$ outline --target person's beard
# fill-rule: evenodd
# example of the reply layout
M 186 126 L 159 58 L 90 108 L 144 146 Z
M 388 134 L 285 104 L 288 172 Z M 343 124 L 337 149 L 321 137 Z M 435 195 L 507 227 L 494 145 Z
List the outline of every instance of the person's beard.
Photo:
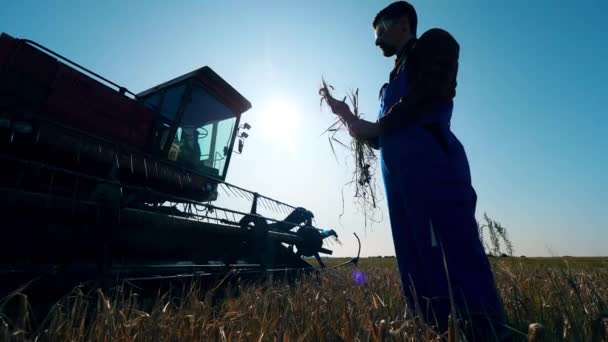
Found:
M 394 47 L 387 44 L 379 44 L 379 47 L 382 51 L 384 56 L 387 57 L 391 57 L 395 55 L 397 51 L 396 50 Z

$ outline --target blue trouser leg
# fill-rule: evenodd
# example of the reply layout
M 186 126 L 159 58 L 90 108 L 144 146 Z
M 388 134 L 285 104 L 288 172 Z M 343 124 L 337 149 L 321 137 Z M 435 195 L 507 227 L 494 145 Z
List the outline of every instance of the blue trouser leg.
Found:
M 411 129 L 404 137 L 392 141 L 388 139 L 383 153 L 392 152 L 388 159 L 383 158 L 383 170 L 390 218 L 396 254 L 404 292 L 410 307 L 417 304 L 419 311 L 429 323 L 437 322 L 441 330 L 447 329 L 447 316 L 451 313 L 450 288 L 457 308 L 464 316 L 486 313 L 496 322 L 504 322 L 502 305 L 495 286 L 492 271 L 479 237 L 475 217 L 476 195 L 471 185 L 466 156 L 459 142 L 453 136 L 449 154 L 434 145 L 434 139 L 422 129 Z M 446 269 L 449 273 L 449 287 Z
M 484 250 L 478 234 L 477 224 L 471 207 L 467 208 L 458 206 L 454 207 L 445 206 L 438 209 L 438 214 L 433 215 L 433 220 L 443 252 L 449 274 L 453 297 L 462 317 L 474 319 L 479 326 L 488 318 L 496 323 L 495 329 L 500 332 L 500 324 L 505 322 L 505 319 L 502 302 L 497 290 L 490 264 Z
M 452 293 L 457 309 L 465 317 L 473 316 L 486 317 L 486 314 L 496 322 L 504 322 L 504 315 L 501 301 L 496 289 L 490 265 L 478 236 L 477 225 L 474 215 L 469 213 L 470 209 L 442 207 L 432 209 L 432 215 L 414 213 L 409 210 L 399 212 L 391 206 L 390 215 L 396 254 L 403 288 L 409 306 L 422 315 L 431 324 L 437 323 L 440 329 L 447 330 L 447 317 L 451 313 L 450 292 L 448 284 L 451 285 Z M 431 234 L 431 224 L 435 233 L 435 245 Z M 390 196 L 389 202 L 397 200 L 396 196 Z M 446 270 L 450 276 L 449 284 L 446 275 Z
M 431 324 L 437 323 L 441 329 L 446 328 L 447 316 L 450 312 L 448 291 L 441 251 L 438 240 L 434 247 L 430 231 L 430 217 L 422 211 L 411 210 L 411 207 L 405 210 L 401 205 L 398 209 L 393 206 L 389 206 L 389 212 L 396 254 L 403 290 L 411 312 L 415 314 L 420 314 Z M 390 196 L 394 202 L 397 196 Z

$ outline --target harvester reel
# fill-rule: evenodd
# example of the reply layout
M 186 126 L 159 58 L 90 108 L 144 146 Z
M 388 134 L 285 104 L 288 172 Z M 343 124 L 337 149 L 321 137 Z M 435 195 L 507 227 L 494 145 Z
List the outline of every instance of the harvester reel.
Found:
M 315 255 L 322 248 L 323 240 L 322 236 L 316 229 L 307 227 L 302 227 L 297 231 L 297 235 L 302 238 L 302 242 L 297 244 L 296 245 L 298 255 L 301 255 L 305 257 L 310 257 Z
M 268 230 L 268 225 L 267 221 L 263 218 L 255 215 L 246 215 L 239 221 L 239 225 L 244 229 L 246 229 L 253 230 L 259 232 L 264 232 Z
M 297 231 L 297 235 L 303 240 L 299 243 L 296 242 L 297 256 L 312 257 L 313 255 L 322 268 L 326 268 L 318 252 L 331 254 L 331 252 L 323 247 L 323 240 L 330 235 L 337 237 L 337 234 L 332 230 L 327 232 L 327 234 L 322 233 L 317 229 L 311 227 L 303 226 Z

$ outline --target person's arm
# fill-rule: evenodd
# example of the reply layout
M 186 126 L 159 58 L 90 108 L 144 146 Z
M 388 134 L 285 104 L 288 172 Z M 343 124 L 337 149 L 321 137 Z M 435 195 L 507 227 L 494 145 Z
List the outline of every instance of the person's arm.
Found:
M 459 46 L 455 39 L 446 31 L 439 29 L 431 29 L 423 34 L 418 40 L 414 49 L 408 59 L 407 66 L 409 74 L 408 94 L 393 106 L 389 110 L 378 122 L 380 132 L 386 132 L 406 125 L 419 114 L 433 108 L 433 106 L 448 103 L 455 97 L 456 87 L 456 77 L 458 68 Z

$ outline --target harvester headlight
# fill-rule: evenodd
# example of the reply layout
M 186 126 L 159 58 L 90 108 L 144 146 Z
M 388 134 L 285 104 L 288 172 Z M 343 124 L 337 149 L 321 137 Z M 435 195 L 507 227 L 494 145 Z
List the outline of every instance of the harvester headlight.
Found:
M 31 124 L 27 122 L 23 121 L 18 121 L 14 123 L 13 128 L 17 133 L 24 134 L 29 134 L 33 132 L 33 128 Z
M 10 119 L 5 117 L 0 117 L 0 128 L 10 128 Z

